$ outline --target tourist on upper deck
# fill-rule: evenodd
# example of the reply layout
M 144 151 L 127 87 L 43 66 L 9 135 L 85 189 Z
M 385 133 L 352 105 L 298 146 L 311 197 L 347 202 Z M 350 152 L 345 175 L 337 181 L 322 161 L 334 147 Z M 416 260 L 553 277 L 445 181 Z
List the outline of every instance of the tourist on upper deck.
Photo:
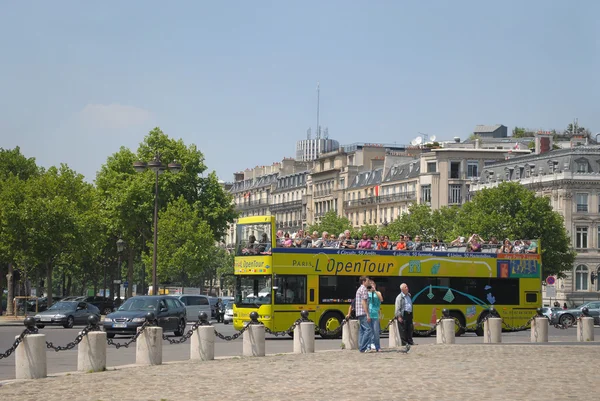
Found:
M 379 249 L 380 239 L 379 235 L 375 235 L 373 238 L 372 245 L 372 249 Z M 380 238 L 383 239 L 383 236 Z
M 346 239 L 345 235 L 344 233 L 340 233 L 337 240 L 337 244 L 336 248 L 344 248 L 344 243 Z
M 325 248 L 336 248 L 338 244 L 338 242 L 336 236 L 333 234 L 331 234 L 327 240 L 324 245 Z
M 396 245 L 395 249 L 398 250 L 402 251 L 406 250 L 406 245 L 404 237 L 404 235 L 400 235 L 399 238 L 399 240 Z
M 357 249 L 372 249 L 372 244 L 371 240 L 369 240 L 366 233 L 364 233 L 362 234 L 362 238 L 358 243 Z
M 450 243 L 450 246 L 460 246 L 464 245 L 465 241 L 465 237 L 464 236 L 460 236 L 458 237 Z
M 478 234 L 473 234 L 469 239 L 468 243 L 467 244 L 467 252 L 482 252 L 482 245 L 484 241 L 483 240 Z
M 276 247 L 282 247 L 283 245 L 283 239 L 284 241 L 283 234 L 284 234 L 282 230 L 278 230 L 276 233 Z
M 322 248 L 326 246 L 326 245 L 329 241 L 329 237 L 328 232 L 324 231 L 323 232 L 321 238 L 317 239 L 316 241 L 313 239 L 312 247 L 315 248 Z M 315 236 L 316 230 L 313 234 L 313 237 Z
M 432 251 L 446 251 L 446 248 L 443 243 L 438 240 L 439 239 L 434 239 L 432 245 Z
M 389 239 L 389 236 L 385 235 L 386 236 L 382 236 L 381 240 L 377 245 L 377 249 L 380 250 L 388 250 L 392 247 L 391 246 Z
M 506 238 L 503 243 L 501 247 L 499 248 L 497 253 L 512 253 L 513 249 L 513 247 L 509 239 L 507 238 Z
M 355 241 L 351 238 L 351 234 L 349 230 L 344 231 L 344 237 L 343 242 L 340 243 L 340 248 L 352 249 L 356 249 L 356 245 Z
M 405 235 L 404 237 L 406 244 L 406 249 L 407 251 L 411 251 L 414 250 L 414 244 L 410 235 Z
M 523 242 L 520 240 L 515 240 L 513 244 L 513 253 L 523 253 L 525 248 Z
M 263 233 L 261 237 L 260 243 L 257 245 L 257 249 L 258 253 L 262 253 L 271 251 L 271 246 L 270 242 L 266 233 Z
M 284 234 L 284 238 L 282 244 L 283 247 L 288 247 L 286 248 L 292 247 L 293 243 L 293 241 L 290 237 L 289 231 Z
M 536 253 L 538 252 L 537 248 L 537 243 L 534 241 L 532 241 L 527 239 L 526 238 L 525 243 L 527 246 L 527 248 L 525 250 L 526 253 Z
M 413 244 L 413 245 L 412 249 L 416 251 L 422 251 L 423 249 L 423 245 L 421 241 L 421 237 L 418 235 L 416 236 L 415 237 L 415 241 Z

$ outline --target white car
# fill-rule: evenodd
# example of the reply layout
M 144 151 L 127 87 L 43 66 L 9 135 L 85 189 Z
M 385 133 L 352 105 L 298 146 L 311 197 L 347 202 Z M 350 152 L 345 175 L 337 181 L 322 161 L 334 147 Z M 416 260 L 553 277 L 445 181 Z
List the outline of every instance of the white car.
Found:
M 225 312 L 223 322 L 224 324 L 228 324 L 233 321 L 233 302 L 229 302 L 225 307 Z

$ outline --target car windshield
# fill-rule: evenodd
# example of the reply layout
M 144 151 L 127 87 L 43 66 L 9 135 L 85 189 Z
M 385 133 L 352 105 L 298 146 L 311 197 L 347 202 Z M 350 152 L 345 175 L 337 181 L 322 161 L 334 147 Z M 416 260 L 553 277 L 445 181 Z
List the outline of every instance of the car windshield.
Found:
M 154 298 L 146 298 L 140 299 L 130 298 L 121 305 L 118 309 L 120 311 L 153 311 L 157 310 L 157 306 L 159 300 Z
M 48 310 L 75 310 L 75 308 L 77 304 L 76 302 L 58 302 L 51 306 Z

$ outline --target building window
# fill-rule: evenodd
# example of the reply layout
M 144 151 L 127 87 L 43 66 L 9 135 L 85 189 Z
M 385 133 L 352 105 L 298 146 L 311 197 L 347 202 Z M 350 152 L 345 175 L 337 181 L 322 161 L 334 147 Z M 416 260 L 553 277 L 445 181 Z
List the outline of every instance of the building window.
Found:
M 580 160 L 578 161 L 577 162 L 577 172 L 580 173 L 588 173 L 589 171 L 589 165 L 587 161 L 588 160 Z
M 451 184 L 449 190 L 449 204 L 460 204 L 461 202 L 461 185 L 459 184 Z
M 450 177 L 448 178 L 455 179 L 459 179 L 460 177 L 460 162 L 451 162 L 450 165 Z
M 470 178 L 477 177 L 479 176 L 478 171 L 478 162 L 472 160 L 467 162 L 467 177 Z
M 341 178 L 340 181 L 340 189 L 344 189 L 345 187 L 345 178 Z
M 599 247 L 600 249 L 600 225 L 598 228 L 597 245 L 596 243 L 598 249 Z
M 436 162 L 428 162 L 427 165 L 427 172 L 430 173 L 435 173 L 436 171 Z
M 421 188 L 421 201 L 424 203 L 431 202 L 431 185 L 422 185 Z
M 588 289 L 588 270 L 586 266 L 584 265 L 578 265 L 575 271 L 576 290 L 579 291 L 587 291 Z
M 576 199 L 577 207 L 576 205 L 577 211 L 578 212 L 587 212 L 588 210 L 588 194 L 586 193 L 577 193 L 576 195 Z
M 584 249 L 588 248 L 588 227 L 576 227 L 576 248 L 579 249 Z

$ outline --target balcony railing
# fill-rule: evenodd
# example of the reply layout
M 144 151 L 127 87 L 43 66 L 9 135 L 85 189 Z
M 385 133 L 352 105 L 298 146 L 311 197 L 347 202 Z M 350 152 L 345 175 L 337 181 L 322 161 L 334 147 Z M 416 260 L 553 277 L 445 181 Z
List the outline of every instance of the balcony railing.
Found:
M 291 201 L 279 203 L 275 203 L 271 204 L 270 210 L 273 212 L 282 211 L 302 207 L 302 200 L 294 200 L 296 201 Z
M 315 198 L 320 197 L 326 196 L 331 194 L 332 193 L 332 189 L 327 189 L 323 190 L 317 191 L 314 192 L 314 196 Z
M 398 202 L 412 200 L 416 199 L 416 191 L 411 191 L 409 192 L 399 193 L 380 196 L 373 196 L 365 198 L 353 200 L 344 201 L 344 208 L 353 207 L 358 207 L 368 205 L 394 202 Z
M 240 210 L 244 210 L 249 209 L 267 206 L 271 203 L 268 200 L 264 199 L 258 199 L 260 200 L 249 201 L 236 204 L 236 209 Z
M 462 171 L 449 171 L 448 179 L 454 179 L 465 180 L 467 179 L 467 175 L 466 172 Z

